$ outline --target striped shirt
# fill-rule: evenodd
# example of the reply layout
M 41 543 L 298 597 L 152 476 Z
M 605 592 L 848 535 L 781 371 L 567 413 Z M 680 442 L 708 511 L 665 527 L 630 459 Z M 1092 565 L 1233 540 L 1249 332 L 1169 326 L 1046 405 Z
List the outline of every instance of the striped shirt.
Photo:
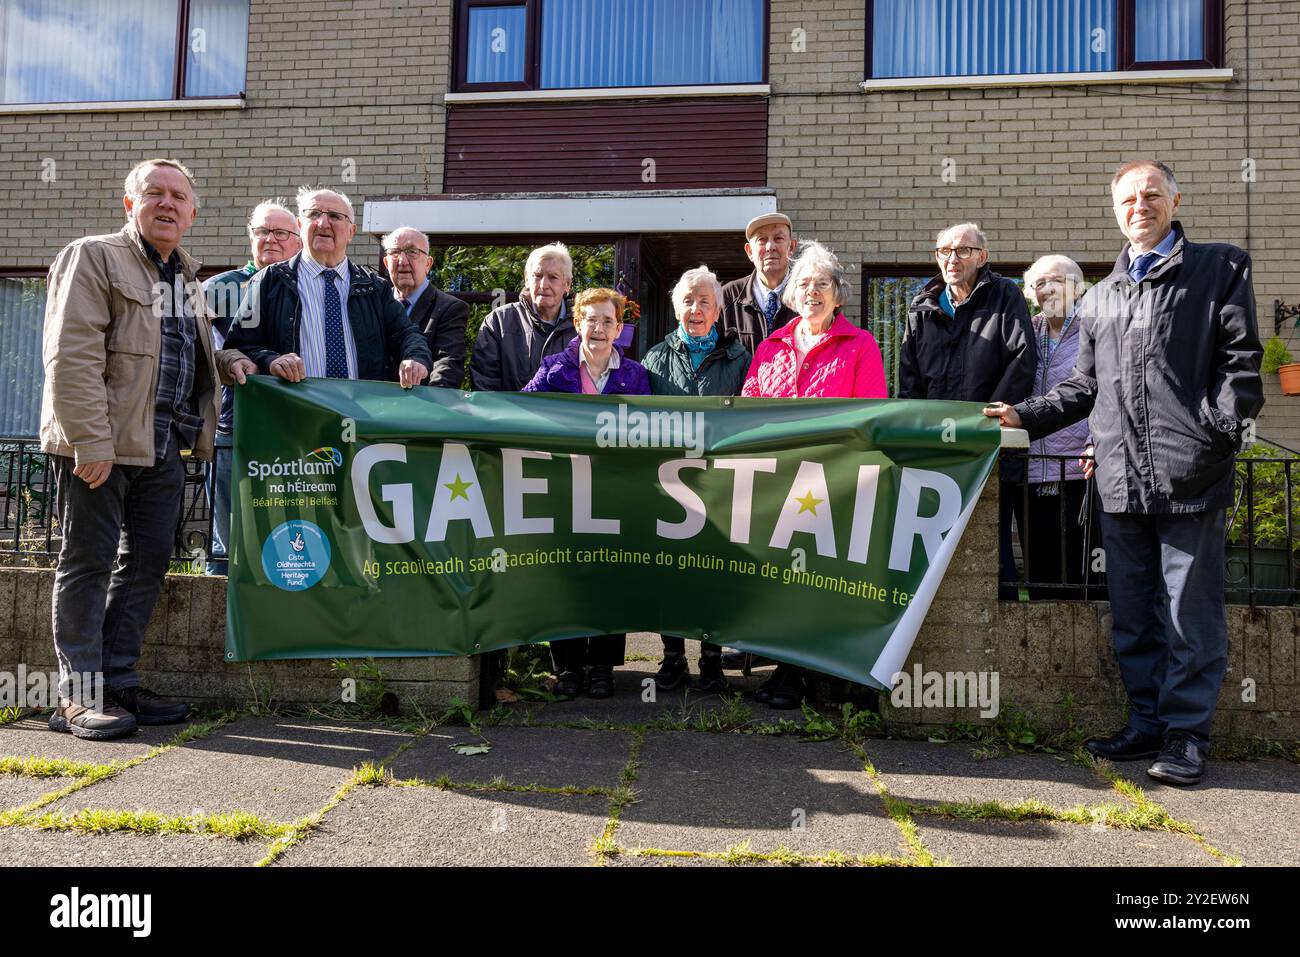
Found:
M 298 269 L 298 285 L 302 308 L 299 342 L 300 353 L 307 377 L 325 377 L 326 369 L 324 280 L 320 278 L 326 268 L 312 259 L 304 252 L 300 258 Z M 340 297 L 349 378 L 358 379 L 356 344 L 348 318 L 348 300 L 350 289 L 350 273 L 348 260 L 346 258 L 333 269 L 342 279 L 334 281 Z

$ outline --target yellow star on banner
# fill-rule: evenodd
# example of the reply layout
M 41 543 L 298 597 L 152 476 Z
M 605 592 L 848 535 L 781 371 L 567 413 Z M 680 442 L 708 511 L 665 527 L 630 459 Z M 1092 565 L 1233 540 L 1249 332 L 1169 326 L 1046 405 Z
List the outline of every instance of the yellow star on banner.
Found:
M 797 498 L 793 499 L 801 505 L 798 515 L 806 511 L 810 511 L 816 516 L 816 507 L 824 501 L 813 497 L 810 489 L 803 498 Z
M 458 472 L 453 483 L 444 483 L 444 487 L 447 487 L 451 492 L 450 500 L 454 500 L 459 497 L 468 500 L 467 490 L 472 487 L 473 483 L 464 482 Z

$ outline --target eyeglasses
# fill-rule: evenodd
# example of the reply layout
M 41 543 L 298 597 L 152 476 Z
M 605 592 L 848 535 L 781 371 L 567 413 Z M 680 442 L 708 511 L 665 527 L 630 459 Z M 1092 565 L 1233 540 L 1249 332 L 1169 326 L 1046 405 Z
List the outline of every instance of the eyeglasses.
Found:
M 950 259 L 955 255 L 958 260 L 967 260 L 983 249 L 983 247 L 973 246 L 959 246 L 957 247 L 940 247 L 935 250 L 936 258 L 940 260 Z
M 1040 291 L 1049 285 L 1064 285 L 1066 281 L 1065 277 L 1053 276 L 1046 276 L 1038 279 L 1033 283 L 1032 288 L 1035 292 Z
M 390 250 L 385 254 L 394 259 L 398 259 L 404 256 L 409 259 L 416 259 L 417 257 L 429 255 L 429 251 L 415 247 L 404 247 Z
M 264 239 L 272 235 L 277 241 L 283 242 L 292 236 L 297 236 L 298 232 L 280 228 L 255 227 L 250 230 L 253 237 L 260 239 Z
M 830 291 L 834 285 L 830 280 L 824 279 L 817 279 L 803 278 L 796 284 L 796 288 L 802 290 L 806 290 L 810 288 L 818 292 L 824 293 Z
M 322 216 L 328 218 L 331 222 L 336 223 L 351 222 L 351 218 L 348 214 L 341 212 L 327 210 L 311 209 L 307 209 L 302 212 L 302 217 L 312 222 L 319 220 Z
M 593 329 L 612 329 L 616 327 L 619 321 L 615 319 L 596 317 L 587 317 L 581 321 L 586 326 Z

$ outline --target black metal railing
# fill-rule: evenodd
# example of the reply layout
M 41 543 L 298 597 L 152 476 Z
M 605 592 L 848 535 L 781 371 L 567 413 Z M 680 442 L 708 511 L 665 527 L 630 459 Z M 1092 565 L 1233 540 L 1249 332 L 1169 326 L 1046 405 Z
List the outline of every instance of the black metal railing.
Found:
M 0 564 L 53 565 L 62 541 L 57 517 L 54 474 L 49 454 L 41 450 L 39 440 L 28 437 L 0 437 Z M 207 468 L 204 462 L 185 456 L 183 460 L 185 483 L 181 517 L 176 531 L 174 557 L 177 562 L 189 563 L 206 557 L 212 540 L 212 513 L 206 487 Z
M 1097 520 L 1098 505 L 1091 482 L 1078 477 L 1078 456 L 1044 455 L 1009 450 L 1003 454 L 1005 473 L 1022 480 L 1002 480 L 1000 595 L 1003 599 L 1041 599 L 1106 600 L 1105 556 Z M 1300 455 L 1259 442 L 1236 458 L 1233 507 L 1229 510 L 1225 539 L 1224 596 L 1229 603 L 1268 606 L 1294 605 L 1300 597 L 1300 498 L 1293 485 L 1300 472 Z M 1023 481 L 1031 467 L 1040 481 Z

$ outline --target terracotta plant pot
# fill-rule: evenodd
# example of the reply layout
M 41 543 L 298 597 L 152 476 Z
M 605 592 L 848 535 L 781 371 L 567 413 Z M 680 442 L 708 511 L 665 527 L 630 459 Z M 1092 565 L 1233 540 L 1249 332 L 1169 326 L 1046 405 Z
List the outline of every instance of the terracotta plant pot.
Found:
M 1300 363 L 1281 365 L 1278 369 L 1282 393 L 1286 395 L 1300 395 Z

